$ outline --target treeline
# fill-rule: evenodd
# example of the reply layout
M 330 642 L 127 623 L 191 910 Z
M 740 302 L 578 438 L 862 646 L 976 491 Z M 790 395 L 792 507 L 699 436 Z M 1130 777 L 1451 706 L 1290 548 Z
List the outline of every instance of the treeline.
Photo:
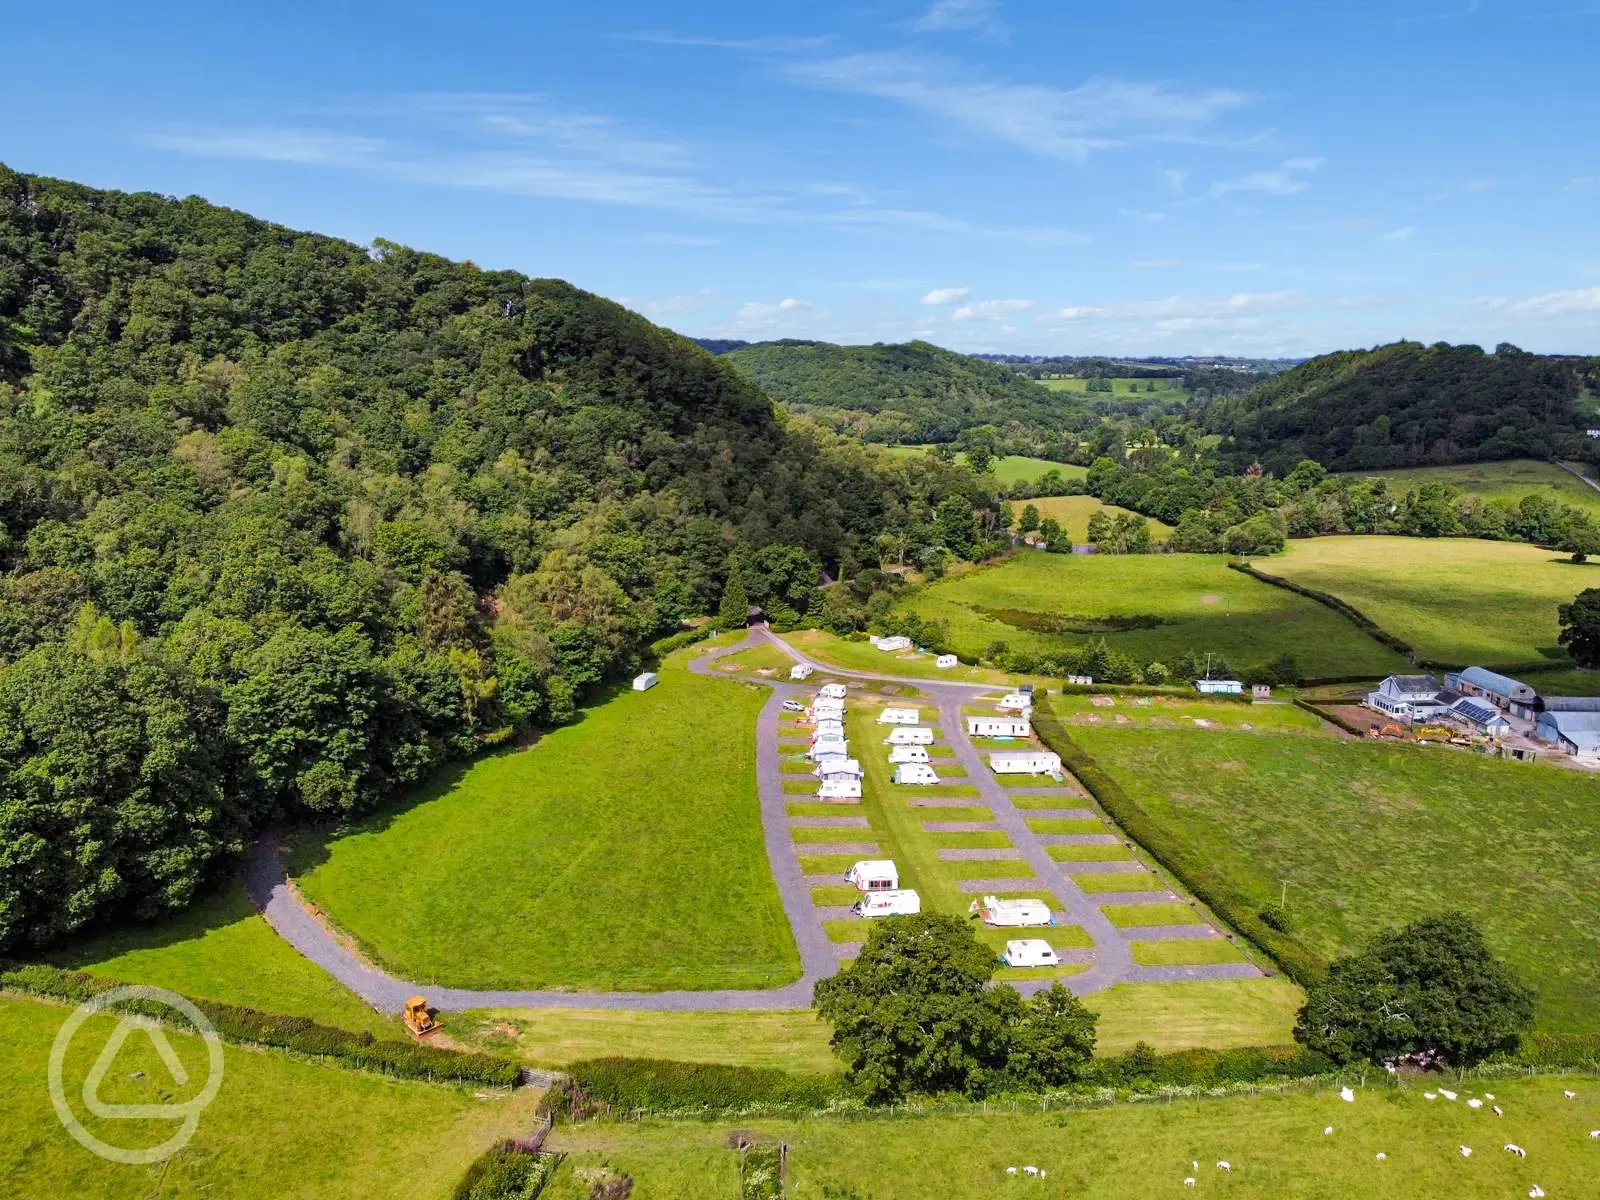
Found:
M 0 169 L 0 840 L 0 947 L 42 944 L 100 919 L 151 916 L 183 905 L 269 820 L 343 819 L 384 802 L 450 759 L 561 720 L 648 656 L 650 643 L 717 609 L 734 575 L 753 603 L 811 611 L 821 573 L 877 560 L 887 530 L 908 558 L 978 553 L 996 505 L 983 480 L 947 464 L 890 461 L 805 422 L 779 420 L 766 396 L 696 346 L 571 285 L 457 263 L 382 241 L 369 248 L 290 230 L 193 199 L 99 191 Z

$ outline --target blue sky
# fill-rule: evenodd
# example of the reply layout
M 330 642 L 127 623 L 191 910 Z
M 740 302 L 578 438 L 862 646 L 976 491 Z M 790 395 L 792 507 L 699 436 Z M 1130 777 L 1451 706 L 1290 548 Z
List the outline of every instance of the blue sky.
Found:
M 63 3 L 6 7 L 0 161 L 101 186 L 197 195 L 288 224 L 365 242 L 379 236 L 490 266 L 570 279 L 690 335 L 890 341 L 919 336 L 961 350 L 1063 353 L 1299 355 L 1399 339 L 1510 342 L 1535 350 L 1600 353 L 1600 114 L 1593 72 L 1600 50 L 1600 0 L 874 0 L 834 3 L 344 4 Z

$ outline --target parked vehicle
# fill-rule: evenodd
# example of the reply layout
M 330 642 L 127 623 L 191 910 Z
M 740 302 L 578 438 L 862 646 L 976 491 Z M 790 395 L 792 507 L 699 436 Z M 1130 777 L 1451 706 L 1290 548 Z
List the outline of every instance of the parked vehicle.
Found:
M 969 907 L 969 913 L 980 917 L 986 924 L 996 927 L 1021 927 L 1054 925 L 1054 917 L 1048 905 L 1043 901 L 1029 898 L 1003 899 L 987 894 L 980 900 L 974 900 Z
M 798 713 L 805 713 L 806 709 L 804 705 L 797 701 L 793 700 L 786 700 L 782 702 L 782 708 L 786 711 Z

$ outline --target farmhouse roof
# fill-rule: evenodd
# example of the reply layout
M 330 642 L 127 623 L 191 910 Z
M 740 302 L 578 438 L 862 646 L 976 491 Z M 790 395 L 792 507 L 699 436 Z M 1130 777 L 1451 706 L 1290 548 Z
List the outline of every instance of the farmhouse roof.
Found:
M 1441 691 L 1441 685 L 1438 679 L 1431 675 L 1395 675 L 1390 677 L 1396 691 L 1406 694 L 1432 694 Z

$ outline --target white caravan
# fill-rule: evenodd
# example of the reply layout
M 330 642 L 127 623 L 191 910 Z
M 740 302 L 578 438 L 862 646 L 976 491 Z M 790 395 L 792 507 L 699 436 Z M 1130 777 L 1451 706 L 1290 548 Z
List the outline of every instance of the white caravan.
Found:
M 841 756 L 832 756 L 818 761 L 812 773 L 819 777 L 826 778 L 834 776 L 860 779 L 863 775 L 863 770 L 858 760 Z
M 813 673 L 814 668 L 811 664 L 805 663 L 798 663 L 791 668 L 789 676 L 790 680 L 796 682 L 801 682 L 807 679 Z
M 1029 718 L 1022 716 L 996 716 L 970 715 L 965 718 L 968 736 L 993 737 L 1028 737 L 1032 733 Z
M 956 655 L 952 654 L 945 654 L 937 657 L 935 661 L 936 668 L 941 669 L 948 669 L 956 667 L 960 664 Z
M 927 763 L 931 760 L 928 749 L 923 746 L 895 746 L 889 751 L 888 761 L 891 765 Z
M 1005 695 L 997 702 L 996 707 L 1001 711 L 1029 712 L 1033 706 L 1032 696 L 1019 692 L 1013 692 Z
M 920 718 L 918 709 L 912 708 L 889 707 L 882 709 L 877 718 L 877 723 L 897 725 L 917 725 Z
M 893 860 L 862 860 L 854 863 L 844 876 L 845 880 L 863 892 L 890 891 L 898 889 L 899 883 L 897 868 Z
M 1002 961 L 1006 966 L 1014 968 L 1056 966 L 1060 963 L 1059 957 L 1054 949 L 1044 939 L 1019 939 L 1007 941 L 1005 950 L 1000 956 Z
M 1054 924 L 1053 914 L 1045 902 L 1033 898 L 1003 899 L 987 894 L 981 900 L 974 900 L 969 907 L 969 912 L 980 916 L 984 923 L 996 927 L 1021 927 L 1046 926 Z
M 816 795 L 817 799 L 822 801 L 841 800 L 856 800 L 862 797 L 862 779 L 845 776 L 835 776 L 823 780 Z
M 920 897 L 916 890 L 875 891 L 864 894 L 851 908 L 854 913 L 864 918 L 869 918 L 899 915 L 914 915 L 920 912 Z
M 810 747 L 809 756 L 814 762 L 827 757 L 834 756 L 843 758 L 848 757 L 847 745 L 843 738 L 824 741 L 818 741 Z
M 875 643 L 878 650 L 886 652 L 899 652 L 910 648 L 912 643 L 908 637 L 896 635 L 881 638 Z
M 842 722 L 824 720 L 816 723 L 813 727 L 811 733 L 811 740 L 815 742 L 823 740 L 844 740 L 846 735 Z
M 824 699 L 831 699 L 844 700 L 847 695 L 847 689 L 845 685 L 840 683 L 830 683 L 822 686 L 819 691 L 819 696 Z
M 991 769 L 996 775 L 1015 774 L 1047 774 L 1052 775 L 1061 773 L 1062 767 L 1059 755 L 1049 751 L 1023 751 L 1019 752 L 999 752 L 991 754 L 988 761 Z
M 934 785 L 939 783 L 939 777 L 930 765 L 913 763 L 896 766 L 893 776 L 893 783 L 905 785 Z
M 918 745 L 932 745 L 934 740 L 934 729 L 925 727 L 901 726 L 891 730 L 885 740 L 885 744 L 893 746 Z

